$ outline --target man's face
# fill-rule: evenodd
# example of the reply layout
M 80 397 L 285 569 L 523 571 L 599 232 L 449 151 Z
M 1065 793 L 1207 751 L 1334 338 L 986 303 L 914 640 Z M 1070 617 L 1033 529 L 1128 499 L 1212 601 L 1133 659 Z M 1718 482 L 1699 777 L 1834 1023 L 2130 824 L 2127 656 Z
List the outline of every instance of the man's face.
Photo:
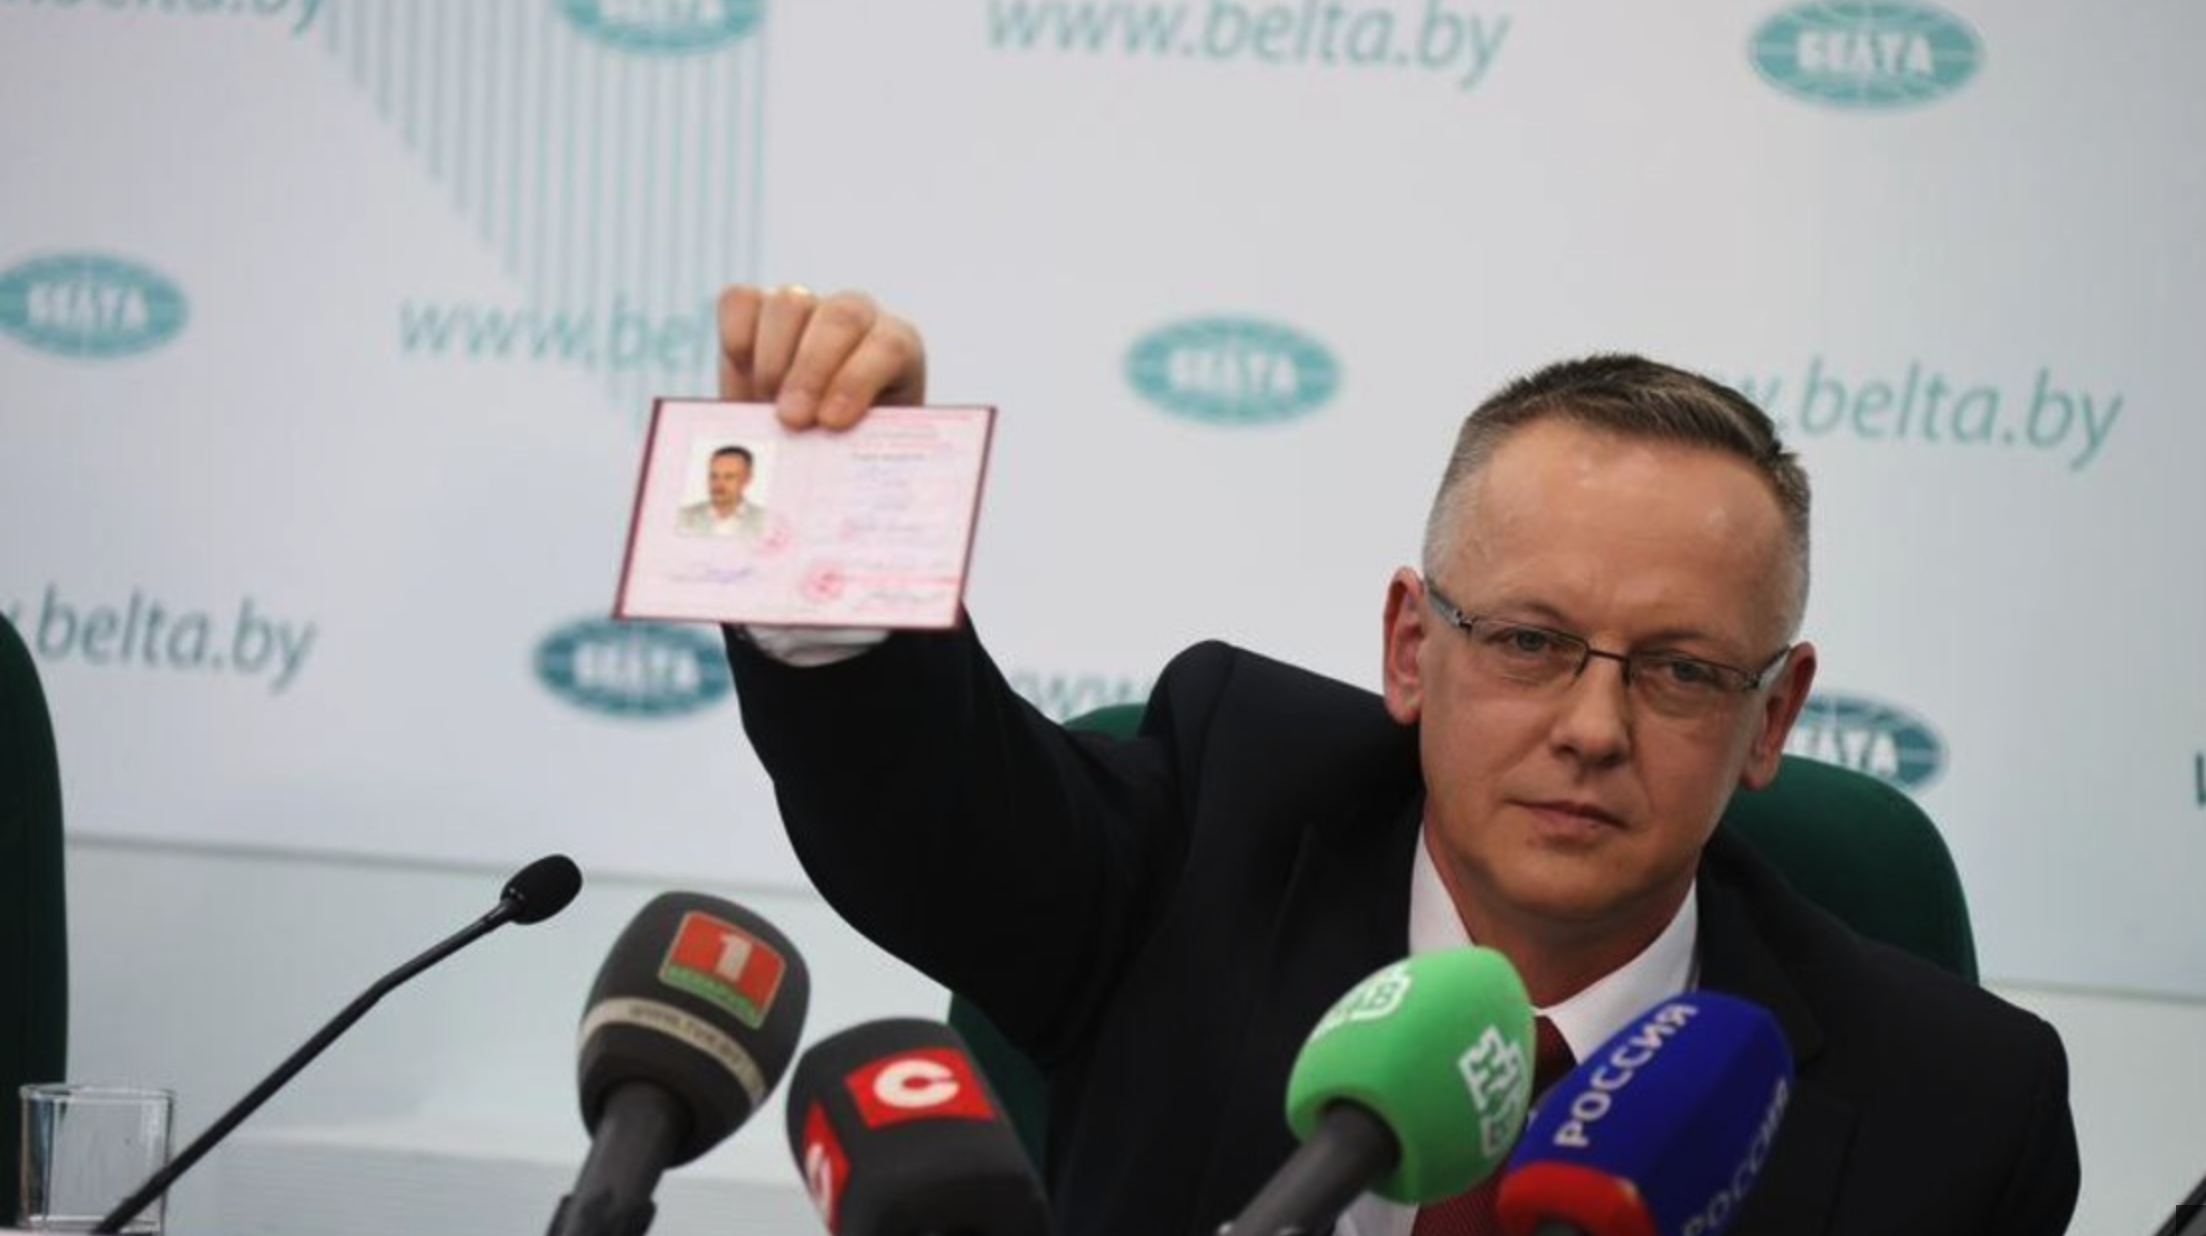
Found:
M 1799 645 L 1771 685 L 1730 698 L 1708 716 L 1681 718 L 1650 712 L 1615 661 L 1594 658 L 1577 678 L 1539 689 L 1503 683 L 1473 669 L 1470 635 L 1437 617 L 1415 573 L 1401 571 L 1388 590 L 1385 678 L 1388 709 L 1399 721 L 1419 723 L 1431 848 L 1474 938 L 1649 939 L 1674 914 L 1731 790 L 1774 777 L 1783 739 L 1812 682 L 1815 650 Z M 1789 560 L 1782 516 L 1766 481 L 1747 462 L 1712 450 L 1619 438 L 1557 420 L 1525 425 L 1504 441 L 1466 493 L 1449 561 L 1432 564 L 1435 584 L 1467 614 L 1515 620 L 1580 635 L 1602 651 L 1673 651 L 1757 672 L 1785 642 Z
M 734 510 L 741 501 L 751 475 L 751 465 L 740 456 L 729 455 L 716 457 L 711 461 L 708 476 L 708 489 L 710 501 L 714 508 L 724 513 Z

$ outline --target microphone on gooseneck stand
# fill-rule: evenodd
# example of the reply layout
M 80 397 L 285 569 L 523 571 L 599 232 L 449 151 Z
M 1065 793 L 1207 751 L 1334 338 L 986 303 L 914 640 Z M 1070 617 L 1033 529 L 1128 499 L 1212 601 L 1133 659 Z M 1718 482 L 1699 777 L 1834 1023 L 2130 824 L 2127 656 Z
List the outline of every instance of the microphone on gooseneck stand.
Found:
M 1497 1191 L 1497 1213 L 1508 1236 L 1715 1236 L 1732 1221 L 1768 1157 L 1789 1099 L 1794 1064 L 1775 1017 L 1748 1000 L 1697 990 L 1662 1002 L 1633 1020 L 1547 1093 L 1520 1142 Z
M 642 1236 L 656 1212 L 651 1196 L 663 1171 L 695 1159 L 725 1139 L 757 1111 L 793 1057 L 808 1003 L 809 983 L 805 966 L 788 938 L 759 916 L 730 902 L 696 893 L 662 893 L 644 906 L 616 940 L 593 985 L 580 1027 L 578 1081 L 582 1118 L 593 1140 L 574 1187 L 559 1203 L 549 1228 L 553 1236 Z
M 2156 1232 L 2154 1236 L 2206 1236 L 2206 1179 L 2202 1179 L 2189 1195 L 2185 1201 L 2179 1204 L 2164 1225 Z
M 1355 1198 L 1365 1190 L 1416 1205 L 1461 1193 L 1494 1172 L 1514 1144 L 1530 1104 L 1534 1056 L 1534 1014 L 1521 979 L 1506 958 L 1492 949 L 1467 946 L 1418 956 L 1387 966 L 1350 990 L 1317 1024 L 1295 1062 L 1288 1086 L 1288 1122 L 1303 1143 L 1225 1231 L 1234 1236 L 1280 1236 L 1326 1232 Z
M 531 863 L 508 880 L 496 905 L 479 919 L 384 977 L 350 1004 L 267 1077 L 107 1215 L 92 1231 L 112 1236 L 168 1190 L 177 1179 L 358 1020 L 387 993 L 462 948 L 508 922 L 526 925 L 543 921 L 567 907 L 581 887 L 582 876 L 570 858 L 554 854 Z
M 946 1024 L 916 1019 L 891 1019 L 863 1024 L 815 1043 L 796 1064 L 786 1107 L 789 1145 L 823 1220 L 834 1236 L 1046 1236 L 1050 1226 L 1042 1188 L 1001 1105 L 973 1061 L 962 1037 Z

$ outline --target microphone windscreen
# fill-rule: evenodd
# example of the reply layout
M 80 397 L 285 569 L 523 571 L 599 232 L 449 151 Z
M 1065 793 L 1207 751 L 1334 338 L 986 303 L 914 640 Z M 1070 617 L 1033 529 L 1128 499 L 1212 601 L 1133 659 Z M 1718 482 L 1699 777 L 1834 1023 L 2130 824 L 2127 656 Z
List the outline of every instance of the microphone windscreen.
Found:
M 810 990 L 805 966 L 788 938 L 763 919 L 742 907 L 703 894 L 672 892 L 658 895 L 638 912 L 607 955 L 591 991 L 579 1033 L 578 1086 L 585 1126 L 595 1133 L 607 1094 L 622 1083 L 644 1082 L 662 1089 L 683 1103 L 689 1123 L 671 1166 L 689 1162 L 728 1136 L 755 1112 L 789 1065 L 802 1028 Z
M 1766 1160 L 1789 1098 L 1793 1066 L 1781 1029 L 1769 1013 L 1749 1001 L 1698 990 L 1664 1001 L 1633 1020 L 1547 1093 L 1521 1140 L 1498 1190 L 1497 1210 L 1510 1236 L 1527 1236 L 1544 1221 L 1564 1221 L 1593 1236 L 1713 1236 L 1732 1220 Z
M 889 1019 L 863 1024 L 813 1044 L 796 1065 L 786 1106 L 789 1145 L 821 1216 L 835 1236 L 917 1236 L 921 1233 L 959 1233 L 963 1236 L 1043 1236 L 1049 1229 L 1046 1203 L 1037 1177 L 1000 1102 L 954 1028 L 921 1019 Z
M 1295 1062 L 1288 1084 L 1287 1117 L 1297 1137 L 1307 1140 L 1323 1111 L 1334 1103 L 1354 1102 L 1381 1118 L 1400 1143 L 1400 1161 L 1371 1191 L 1412 1205 L 1460 1193 L 1492 1173 L 1510 1152 L 1527 1113 L 1533 1076 L 1533 1012 L 1522 981 L 1506 958 L 1492 949 L 1467 946 L 1416 956 L 1381 969 L 1350 990 L 1319 1021 Z
M 510 921 L 522 925 L 535 924 L 556 915 L 570 904 L 581 888 L 582 876 L 574 862 L 562 853 L 540 858 L 526 866 L 509 880 L 502 891 L 501 900 L 511 903 Z

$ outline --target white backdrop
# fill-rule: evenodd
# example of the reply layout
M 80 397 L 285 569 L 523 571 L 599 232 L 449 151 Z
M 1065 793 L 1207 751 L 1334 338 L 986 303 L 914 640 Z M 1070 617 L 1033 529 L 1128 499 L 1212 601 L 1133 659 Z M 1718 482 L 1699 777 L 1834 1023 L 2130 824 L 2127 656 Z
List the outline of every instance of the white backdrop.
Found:
M 2206 671 L 2191 650 L 2206 612 L 2193 546 L 2206 513 L 2189 465 L 2206 447 L 2196 323 L 2206 319 L 2206 99 L 2184 57 L 2206 37 L 2206 9 L 2174 3 L 1925 5 L 1428 0 L 476 0 L 0 0 L 0 435 L 0 605 L 34 645 L 56 707 L 71 827 L 87 834 L 506 863 L 563 848 L 592 870 L 799 883 L 708 631 L 607 623 L 648 397 L 710 389 L 710 295 L 729 279 L 869 286 L 929 334 L 936 399 L 1001 407 L 970 602 L 1006 671 L 1053 713 L 1138 696 L 1171 651 L 1212 634 L 1370 684 L 1386 572 L 1408 560 L 1454 424 L 1481 395 L 1527 367 L 1598 348 L 1637 349 L 1739 382 L 1787 427 L 1818 483 L 1816 594 L 1808 623 L 1825 667 L 1798 749 L 1895 779 L 1940 819 L 1963 867 L 1987 972 L 2004 978 L 2206 995 L 2206 953 L 2183 875 L 2206 859 Z

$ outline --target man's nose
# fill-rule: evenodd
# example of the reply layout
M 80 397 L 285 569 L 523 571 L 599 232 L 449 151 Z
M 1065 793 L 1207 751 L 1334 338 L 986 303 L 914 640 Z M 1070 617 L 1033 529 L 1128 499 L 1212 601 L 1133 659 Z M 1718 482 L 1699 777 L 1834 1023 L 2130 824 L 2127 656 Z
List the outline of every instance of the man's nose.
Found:
M 1553 740 L 1556 746 L 1595 764 L 1619 763 L 1631 750 L 1631 708 L 1628 661 L 1622 654 L 1590 651 L 1587 660 L 1575 677 L 1564 685 L 1554 723 Z

